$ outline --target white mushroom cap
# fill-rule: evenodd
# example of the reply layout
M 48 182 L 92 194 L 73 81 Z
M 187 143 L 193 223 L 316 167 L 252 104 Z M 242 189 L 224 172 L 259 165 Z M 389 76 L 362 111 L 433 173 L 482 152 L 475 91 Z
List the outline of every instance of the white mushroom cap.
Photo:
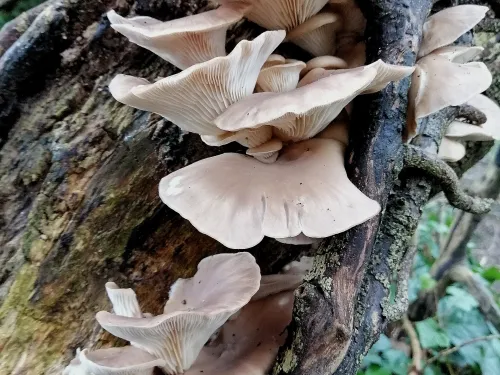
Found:
M 411 74 L 415 68 L 411 67 L 403 67 L 386 64 L 380 60 L 370 65 L 364 67 L 352 69 L 326 71 L 329 76 L 287 93 L 258 93 L 247 97 L 231 106 L 214 121 L 218 128 L 229 131 L 236 131 L 242 129 L 256 128 L 266 125 L 273 125 L 275 135 L 284 141 L 298 141 L 313 137 L 325 128 L 355 96 L 361 93 L 379 91 L 391 81 L 400 79 Z
M 262 69 L 257 80 L 257 84 L 256 88 L 258 92 L 285 92 L 290 91 L 296 88 L 299 80 L 301 71 L 305 68 L 306 64 L 301 61 L 292 62 L 273 66 Z
M 262 34 L 252 41 L 241 41 L 228 56 L 215 58 L 207 62 L 194 65 L 180 73 L 162 79 L 152 84 L 144 84 L 144 80 L 122 75 L 116 76 L 110 84 L 110 91 L 116 100 L 127 98 L 122 102 L 133 107 L 158 113 L 184 130 L 204 135 L 220 135 L 225 133 L 213 124 L 213 120 L 230 105 L 253 92 L 261 67 L 272 51 L 281 43 L 285 35 L 285 31 L 270 31 Z M 136 85 L 129 84 L 135 79 Z
M 108 297 L 112 303 L 114 313 L 118 315 L 130 317 L 142 318 L 143 316 L 135 293 L 132 289 L 128 288 L 126 289 L 120 288 L 113 282 L 107 282 L 105 286 Z
M 181 69 L 185 69 L 195 64 L 204 62 L 219 56 L 226 56 L 225 41 L 227 29 L 243 17 L 242 13 L 226 7 L 220 8 L 202 13 L 170 21 L 164 22 L 148 17 L 136 17 L 128 19 L 122 17 L 112 10 L 107 15 L 114 29 L 124 35 L 132 42 L 151 51 Z
M 441 47 L 451 44 L 462 35 L 474 27 L 477 23 L 483 19 L 489 7 L 474 5 L 460 5 L 445 9 L 429 17 L 425 23 L 423 29 L 423 39 L 418 53 L 418 57 L 422 57 Z
M 471 61 L 481 54 L 485 48 L 476 46 L 471 47 L 463 46 L 446 46 L 435 50 L 432 54 L 443 56 L 453 63 L 457 63 L 462 64 Z
M 284 344 L 287 335 L 286 327 L 291 323 L 294 297 L 292 292 L 285 292 L 261 299 L 257 301 L 253 301 L 244 307 L 236 319 L 228 321 L 223 327 L 215 347 L 208 346 L 204 348 L 200 356 L 191 369 L 187 370 L 186 375 L 231 375 L 264 375 L 268 373 L 278 353 L 279 347 Z
M 462 159 L 466 154 L 466 148 L 462 143 L 458 142 L 446 137 L 444 137 L 439 148 L 438 157 L 445 161 L 450 162 L 456 162 Z
M 262 69 L 264 69 L 272 66 L 284 64 L 286 63 L 286 59 L 282 56 L 278 54 L 271 54 L 266 61 L 263 66 Z
M 476 125 L 467 124 L 460 121 L 455 121 L 450 124 L 445 135 L 448 137 L 468 141 L 479 141 L 500 140 L 500 107 L 495 102 L 484 95 L 480 94 L 471 99 L 466 103 L 482 111 L 486 116 L 487 120 L 484 124 Z
M 77 352 L 77 356 L 63 372 L 63 375 L 84 375 L 88 374 L 97 375 L 152 375 L 155 367 L 164 367 L 165 361 L 156 358 L 143 350 L 129 346 L 118 348 L 101 349 L 94 351 L 83 350 Z
M 237 142 L 246 147 L 251 147 L 249 148 L 257 147 L 269 141 L 272 137 L 272 127 L 268 126 L 264 126 L 256 129 L 243 129 L 239 131 L 235 132 L 226 132 L 221 135 L 217 136 L 200 136 L 205 144 L 212 146 L 220 146 L 228 144 L 232 142 Z
M 414 110 L 414 119 L 425 117 L 442 109 L 448 106 L 455 105 L 460 105 L 466 102 L 489 87 L 492 81 L 492 76 L 485 64 L 480 62 L 472 62 L 464 64 L 457 64 L 450 61 L 446 57 L 439 55 L 433 53 L 419 60 L 412 78 L 412 83 L 409 96 L 410 105 L 411 105 L 409 117 L 413 117 L 412 113 Z
M 341 19 L 339 15 L 331 12 L 322 12 L 312 17 L 308 20 L 291 31 L 287 35 L 287 39 L 315 56 L 332 55 L 335 51 L 335 39 L 336 31 L 341 27 Z
M 314 238 L 310 238 L 302 233 L 297 236 L 284 238 L 276 238 L 276 242 L 277 241 L 281 243 L 293 245 L 310 245 L 318 243 L 322 239 Z
M 233 6 L 240 5 L 245 6 L 249 5 L 249 8 L 245 10 L 245 17 L 263 27 L 269 30 L 283 29 L 289 31 L 303 23 L 321 10 L 328 2 L 328 0 L 217 0 L 218 4 Z
M 321 68 L 329 70 L 332 69 L 345 69 L 349 67 L 346 62 L 340 58 L 336 56 L 324 55 L 326 56 L 319 56 L 312 59 L 308 61 L 304 70 L 302 71 L 303 75 L 307 74 L 310 71 L 317 68 Z
M 162 179 L 160 183 L 159 192 L 162 201 L 189 221 L 201 232 L 214 238 L 229 248 L 240 249 L 249 248 L 256 245 L 266 236 L 274 238 L 294 237 L 302 233 L 311 238 L 324 238 L 347 230 L 377 215 L 380 209 L 379 204 L 362 194 L 348 179 L 344 167 L 343 155 L 344 145 L 332 140 L 312 139 L 307 141 L 293 144 L 283 149 L 276 162 L 272 164 L 265 164 L 243 155 L 228 153 L 205 159 L 177 171 Z
M 246 305 L 259 288 L 260 282 L 260 270 L 253 257 L 247 253 L 221 254 L 205 258 L 199 263 L 197 272 L 192 279 L 179 279 L 171 288 L 169 299 L 162 315 L 149 318 L 131 318 L 119 316 L 101 311 L 95 316 L 103 328 L 116 336 L 132 342 L 140 348 L 165 361 L 164 370 L 170 374 L 182 373 L 190 367 L 209 338 L 229 317 Z
M 306 274 L 312 269 L 314 258 L 304 256 L 298 261 L 294 261 L 285 266 L 280 274 L 264 275 L 261 279 L 260 287 L 257 293 L 252 297 L 252 301 L 267 297 L 267 296 L 287 291 L 293 291 L 302 283 Z
M 251 148 L 246 151 L 246 155 L 252 156 L 258 160 L 266 164 L 273 163 L 277 160 L 278 152 L 282 149 L 283 145 L 282 141 L 278 139 L 274 138 L 267 142 L 257 147 Z
M 325 129 L 316 136 L 316 138 L 329 139 L 337 140 L 346 146 L 348 145 L 348 133 L 349 125 L 348 120 L 344 119 L 342 120 L 336 119 Z

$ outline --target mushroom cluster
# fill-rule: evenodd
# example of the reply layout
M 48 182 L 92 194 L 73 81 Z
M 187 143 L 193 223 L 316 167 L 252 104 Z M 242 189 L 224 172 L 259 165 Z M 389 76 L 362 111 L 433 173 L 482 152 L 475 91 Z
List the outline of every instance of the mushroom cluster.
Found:
M 110 84 L 110 91 L 117 100 L 132 107 L 157 113 L 185 131 L 197 133 L 208 146 L 220 146 L 234 141 L 247 148 L 246 155 L 228 153 L 203 160 L 173 173 L 161 180 L 159 191 L 162 201 L 192 223 L 197 229 L 232 249 L 245 249 L 257 245 L 266 235 L 284 243 L 307 244 L 344 231 L 377 215 L 380 205 L 363 194 L 348 180 L 344 167 L 344 152 L 347 141 L 349 103 L 358 95 L 380 91 L 388 84 L 410 75 L 415 68 L 390 65 L 380 61 L 363 67 L 365 56 L 362 38 L 366 21 L 353 0 L 219 0 L 220 7 L 211 11 L 166 22 L 147 17 L 122 18 L 113 11 L 107 13 L 112 27 L 135 43 L 153 52 L 184 71 L 151 83 L 144 79 L 125 75 L 117 75 Z M 242 40 L 227 56 L 225 48 L 226 29 L 244 17 L 270 30 L 250 41 Z M 273 52 L 285 38 L 316 56 L 307 62 L 284 57 Z
M 285 267 L 282 274 L 262 276 L 253 256 L 248 253 L 214 255 L 199 262 L 197 273 L 191 279 L 180 279 L 172 285 L 163 313 L 157 316 L 141 312 L 136 295 L 132 289 L 121 289 L 113 282 L 106 283 L 106 290 L 113 307 L 113 313 L 102 311 L 96 314 L 96 319 L 103 328 L 114 335 L 131 342 L 127 347 L 77 351 L 77 355 L 65 369 L 62 375 L 151 375 L 156 367 L 160 368 L 167 374 L 193 374 L 220 375 L 241 374 L 264 375 L 272 364 L 279 349 L 286 337 L 286 328 L 291 320 L 293 301 L 293 291 L 302 281 L 312 262 L 310 258 L 304 258 L 299 262 L 295 261 Z
M 476 5 L 461 5 L 445 9 L 429 17 L 424 25 L 422 42 L 418 55 L 418 59 L 412 79 L 408 120 L 408 132 L 411 137 L 417 130 L 417 121 L 446 107 L 467 104 L 482 112 L 486 117 L 486 122 L 471 124 L 463 120 L 452 122 L 448 128 L 439 151 L 439 156 L 446 161 L 458 161 L 466 155 L 466 149 L 462 141 L 484 141 L 500 139 L 500 127 L 497 122 L 500 118 L 500 109 L 497 104 L 482 94 L 492 83 L 492 76 L 485 64 L 481 62 L 471 61 L 480 55 L 483 51 L 483 47 L 470 47 L 450 45 L 471 29 L 485 17 L 488 7 Z

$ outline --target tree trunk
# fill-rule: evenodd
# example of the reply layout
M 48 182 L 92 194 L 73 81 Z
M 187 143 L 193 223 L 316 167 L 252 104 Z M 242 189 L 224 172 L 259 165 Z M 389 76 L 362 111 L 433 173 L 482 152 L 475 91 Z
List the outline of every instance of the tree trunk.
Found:
M 202 257 L 230 250 L 195 230 L 188 222 L 162 204 L 157 193 L 159 178 L 188 164 L 233 148 L 215 148 L 204 145 L 197 135 L 187 134 L 159 117 L 116 103 L 106 87 L 115 74 L 124 73 L 152 79 L 174 73 L 172 66 L 131 43 L 111 29 L 103 13 L 110 9 L 152 16 L 167 20 L 207 9 L 207 0 L 50 0 L 39 9 L 14 21 L 0 36 L 0 264 L 0 374 L 58 374 L 79 347 L 95 347 L 111 344 L 117 340 L 100 330 L 93 317 L 97 311 L 111 309 L 103 288 L 108 279 L 135 288 L 144 311 L 159 314 L 167 297 L 170 284 L 178 278 L 191 276 Z M 389 283 L 398 272 L 404 278 L 403 267 L 398 267 L 416 227 L 421 208 L 428 199 L 434 180 L 415 170 L 406 170 L 397 178 L 404 165 L 404 149 L 401 137 L 405 122 L 409 78 L 377 94 L 359 98 L 355 104 L 355 117 L 346 164 L 350 177 L 359 188 L 387 208 L 386 214 L 323 243 L 317 254 L 314 275 L 298 292 L 290 338 L 277 363 L 274 373 L 315 374 L 355 374 L 362 356 L 377 339 L 386 322 L 398 315 L 398 309 L 386 303 Z M 432 0 L 365 0 L 359 2 L 368 19 L 368 59 L 383 58 L 386 62 L 413 65 L 424 19 L 432 7 Z M 311 250 L 307 247 L 288 246 L 269 239 L 249 251 L 255 255 L 264 273 L 276 271 L 286 263 Z M 446 124 L 454 117 L 455 109 L 448 109 L 428 120 L 424 134 L 414 143 L 435 153 Z M 247 21 L 228 32 L 230 49 L 238 41 L 262 31 Z M 483 151 L 470 154 L 471 165 Z

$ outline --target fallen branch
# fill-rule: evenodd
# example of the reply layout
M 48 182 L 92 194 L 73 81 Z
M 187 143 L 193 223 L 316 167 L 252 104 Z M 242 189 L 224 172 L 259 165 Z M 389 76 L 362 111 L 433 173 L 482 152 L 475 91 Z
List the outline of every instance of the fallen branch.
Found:
M 407 375 L 420 375 L 423 369 L 422 363 L 423 359 L 423 354 L 417 334 L 412 324 L 406 315 L 402 318 L 403 324 L 403 328 L 407 334 L 410 340 L 410 344 L 412 352 L 412 366 L 409 371 Z
M 440 352 L 436 355 L 432 357 L 425 362 L 424 368 L 429 365 L 435 362 L 441 358 L 452 354 L 456 352 L 462 348 L 468 345 L 483 341 L 487 341 L 491 340 L 500 339 L 500 334 L 496 334 L 494 335 L 484 336 L 472 339 L 464 342 L 452 348 L 447 349 Z

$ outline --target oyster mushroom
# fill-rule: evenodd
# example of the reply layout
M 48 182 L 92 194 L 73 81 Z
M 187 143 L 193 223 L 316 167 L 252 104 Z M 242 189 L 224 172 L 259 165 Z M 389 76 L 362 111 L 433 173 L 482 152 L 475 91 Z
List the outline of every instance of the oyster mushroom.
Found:
M 285 92 L 290 91 L 296 88 L 299 81 L 301 71 L 305 68 L 306 64 L 301 61 L 295 61 L 293 62 L 275 65 L 262 69 L 257 80 L 256 92 Z
M 234 375 L 264 375 L 268 373 L 278 353 L 279 347 L 284 344 L 287 335 L 286 328 L 291 321 L 294 297 L 292 292 L 284 292 L 253 301 L 244 307 L 236 318 L 225 323 L 216 341 L 203 349 L 200 355 L 192 367 L 186 373 L 186 375 Z
M 207 61 L 219 56 L 226 56 L 225 43 L 226 33 L 228 28 L 240 20 L 244 15 L 240 12 L 227 7 L 221 7 L 217 9 L 186 17 L 165 22 L 149 17 L 140 16 L 127 19 L 119 15 L 113 10 L 106 14 L 115 30 L 126 36 L 130 41 L 153 52 L 162 58 L 181 69 L 185 69 L 193 65 Z
M 401 79 L 413 73 L 413 68 L 396 66 L 385 64 L 381 60 L 364 67 L 352 69 L 328 71 L 328 76 L 289 92 L 283 93 L 259 93 L 251 95 L 232 105 L 214 121 L 218 128 L 228 131 L 238 131 L 242 129 L 254 129 L 269 125 L 274 127 L 274 134 L 283 141 L 298 141 L 311 138 L 324 129 L 357 94 L 379 91 L 385 87 L 390 81 Z
M 466 149 L 463 144 L 459 142 L 446 137 L 444 137 L 439 148 L 438 157 L 445 161 L 450 162 L 456 162 L 462 159 L 466 154 Z
M 500 140 L 500 107 L 495 102 L 484 95 L 480 94 L 467 101 L 467 104 L 476 108 L 485 114 L 487 119 L 485 123 L 478 125 L 469 124 L 459 121 L 453 121 L 446 130 L 446 137 L 457 140 L 468 141 L 481 141 Z
M 236 312 L 246 305 L 257 291 L 260 284 L 260 270 L 253 257 L 247 253 L 221 254 L 203 259 L 199 264 L 197 273 L 191 279 L 180 279 L 172 285 L 168 301 L 162 315 L 148 318 L 135 318 L 116 315 L 101 311 L 95 316 L 102 327 L 116 336 L 132 342 L 136 346 L 165 362 L 162 368 L 169 374 L 181 373 L 190 368 L 204 345 L 215 331 L 220 327 Z
M 282 29 L 289 31 L 303 23 L 321 10 L 328 2 L 328 0 L 217 0 L 218 4 L 244 9 L 245 17 L 263 27 L 270 30 Z
M 419 58 L 426 56 L 438 48 L 451 44 L 462 35 L 471 29 L 484 18 L 489 8 L 485 6 L 473 5 L 460 5 L 447 8 L 429 17 L 423 27 L 423 39 L 418 54 Z
M 331 55 L 335 53 L 335 40 L 336 32 L 341 26 L 341 19 L 339 15 L 331 12 L 322 12 L 312 17 L 308 20 L 295 28 L 287 34 L 287 39 L 315 56 Z
M 180 73 L 164 78 L 152 84 L 145 83 L 144 79 L 123 75 L 118 75 L 111 81 L 110 88 L 111 94 L 119 101 L 132 107 L 158 113 L 184 130 L 202 135 L 217 136 L 227 134 L 224 130 L 219 129 L 214 125 L 213 120 L 231 105 L 253 92 L 261 67 L 274 49 L 281 43 L 285 35 L 285 31 L 270 31 L 262 34 L 252 41 L 241 41 L 227 57 L 217 57 L 207 62 L 194 65 Z
M 324 238 L 347 230 L 377 215 L 380 209 L 379 204 L 362 194 L 348 179 L 344 167 L 344 146 L 339 142 L 327 139 L 311 139 L 307 141 L 292 144 L 283 149 L 276 162 L 272 164 L 265 164 L 243 155 L 228 153 L 205 159 L 174 172 L 161 180 L 159 190 L 162 201 L 189 221 L 201 232 L 214 238 L 229 248 L 244 249 L 257 245 L 265 236 L 278 239 L 293 237 L 303 234 L 312 238 Z
M 143 316 L 137 300 L 137 296 L 133 290 L 129 288 L 127 289 L 119 288 L 116 283 L 112 282 L 107 282 L 105 286 L 108 297 L 112 303 L 114 312 L 117 316 L 118 315 L 129 317 L 142 318 Z
M 77 355 L 65 369 L 62 375 L 85 375 L 89 374 L 96 375 L 152 375 L 155 367 L 164 367 L 165 361 L 156 358 L 150 354 L 140 349 L 130 346 L 125 347 L 117 348 L 100 349 L 95 351 L 89 351 L 86 349 L 82 351 L 77 350 Z

